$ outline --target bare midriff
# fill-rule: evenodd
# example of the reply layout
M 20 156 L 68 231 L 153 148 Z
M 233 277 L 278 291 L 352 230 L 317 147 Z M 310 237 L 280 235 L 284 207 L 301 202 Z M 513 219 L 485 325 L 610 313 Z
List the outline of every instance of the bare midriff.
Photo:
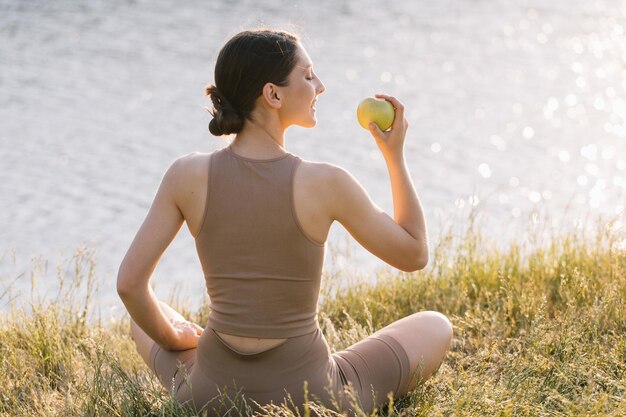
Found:
M 274 348 L 288 340 L 284 338 L 278 339 L 256 338 L 233 335 L 228 334 L 216 331 L 216 332 L 231 348 L 244 354 L 255 354 Z

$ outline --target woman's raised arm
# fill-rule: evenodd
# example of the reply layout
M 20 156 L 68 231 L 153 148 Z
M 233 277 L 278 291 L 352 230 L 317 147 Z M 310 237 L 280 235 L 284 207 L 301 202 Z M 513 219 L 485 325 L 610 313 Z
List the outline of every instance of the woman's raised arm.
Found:
M 374 124 L 370 124 L 370 130 L 386 162 L 392 187 L 394 214 L 394 220 L 371 201 L 365 190 L 352 175 L 340 168 L 335 168 L 331 178 L 333 194 L 330 198 L 333 219 L 339 221 L 354 238 L 369 251 L 384 261 L 397 268 L 407 272 L 425 268 L 429 255 L 426 223 L 421 204 L 410 176 L 404 156 L 403 147 L 408 123 L 404 115 L 404 106 L 396 98 L 385 95 L 376 95 L 391 102 L 396 109 L 396 114 L 391 130 L 383 132 Z

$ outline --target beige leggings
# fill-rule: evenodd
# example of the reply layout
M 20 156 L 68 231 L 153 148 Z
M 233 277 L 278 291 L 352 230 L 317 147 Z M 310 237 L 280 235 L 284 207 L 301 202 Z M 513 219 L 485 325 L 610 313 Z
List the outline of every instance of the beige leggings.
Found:
M 345 393 L 345 387 L 352 386 L 361 408 L 367 412 L 387 402 L 388 393 L 393 392 L 397 396 L 405 393 L 409 382 L 409 360 L 405 351 L 393 337 L 382 334 L 375 334 L 357 343 L 343 351 L 332 354 L 320 329 L 305 335 L 290 338 L 280 345 L 257 354 L 243 354 L 232 349 L 208 325 L 201 337 L 197 348 L 184 351 L 167 351 L 155 344 L 150 353 L 150 366 L 161 382 L 179 402 L 187 403 L 197 410 L 207 410 L 209 416 L 224 416 L 237 392 L 253 410 L 258 409 L 257 404 L 282 404 L 289 393 L 291 408 L 300 408 L 305 401 L 304 386 L 306 381 L 309 400 L 317 400 L 338 411 L 351 409 L 350 400 Z

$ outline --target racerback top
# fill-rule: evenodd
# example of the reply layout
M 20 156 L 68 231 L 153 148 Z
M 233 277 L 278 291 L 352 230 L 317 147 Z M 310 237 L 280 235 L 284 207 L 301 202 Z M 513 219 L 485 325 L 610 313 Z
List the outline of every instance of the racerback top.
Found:
M 280 157 L 264 160 L 251 159 L 236 154 L 228 146 L 212 153 L 210 157 L 208 187 L 203 221 L 195 240 L 198 253 L 205 277 L 210 301 L 209 328 L 228 334 L 264 338 L 286 338 L 306 334 L 317 329 L 317 304 L 325 253 L 325 244 L 319 244 L 305 235 L 294 211 L 293 179 L 296 168 L 302 160 L 289 152 Z

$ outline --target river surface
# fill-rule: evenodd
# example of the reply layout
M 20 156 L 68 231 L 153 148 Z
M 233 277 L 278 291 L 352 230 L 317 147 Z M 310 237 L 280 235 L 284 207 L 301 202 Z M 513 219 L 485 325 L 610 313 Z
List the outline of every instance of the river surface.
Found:
M 209 134 L 203 87 L 213 79 L 213 65 L 222 44 L 238 30 L 263 25 L 299 32 L 327 91 L 318 99 L 316 129 L 291 128 L 287 135 L 287 150 L 309 160 L 326 161 L 346 168 L 360 181 L 376 204 L 393 216 L 392 197 L 386 167 L 372 138 L 356 123 L 355 112 L 359 100 L 380 91 L 397 96 L 405 104 L 410 127 L 405 146 L 407 161 L 426 213 L 432 243 L 453 222 L 467 222 L 471 210 L 484 221 L 484 234 L 502 240 L 519 239 L 536 223 L 548 231 L 580 227 L 600 215 L 617 219 L 615 228 L 622 226 L 626 191 L 626 1 L 516 0 L 454 0 L 398 2 L 362 1 L 146 1 L 16 1 L 0 0 L 0 255 L 0 305 L 7 306 L 9 286 L 16 300 L 28 300 L 31 264 L 47 259 L 49 272 L 38 273 L 37 285 L 43 293 L 55 291 L 55 265 L 84 245 L 94 252 L 99 287 L 98 308 L 105 313 L 121 309 L 113 284 L 119 263 L 147 212 L 163 173 L 175 158 L 194 151 L 210 152 L 228 143 Z M 195 304 L 203 297 L 204 282 L 192 239 L 184 226 L 158 265 L 153 280 L 161 297 L 178 287 Z M 325 264 L 327 272 L 338 267 L 371 280 L 382 262 L 357 245 L 339 224 L 332 225 Z

